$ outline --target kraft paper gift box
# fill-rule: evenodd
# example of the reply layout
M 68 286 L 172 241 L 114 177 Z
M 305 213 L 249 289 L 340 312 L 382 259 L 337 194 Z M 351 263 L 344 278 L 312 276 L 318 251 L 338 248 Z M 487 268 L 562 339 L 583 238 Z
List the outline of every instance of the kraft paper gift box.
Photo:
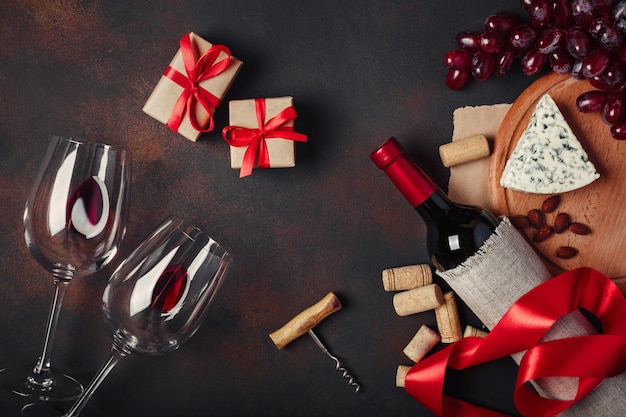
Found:
M 242 61 L 232 56 L 227 48 L 221 45 L 214 45 L 190 31 L 181 40 L 180 47 L 154 89 L 143 108 L 144 112 L 162 123 L 167 124 L 179 100 L 183 94 L 189 94 L 188 100 L 194 100 L 191 106 L 184 106 L 185 110 L 176 132 L 188 139 L 195 142 L 203 131 L 211 130 L 205 128 L 211 123 L 214 112 L 226 94 L 242 65 Z M 198 64 L 203 54 L 215 54 L 219 52 L 213 62 L 216 67 L 220 65 L 221 61 L 230 57 L 228 65 L 216 75 L 210 67 L 206 67 L 207 72 L 212 72 L 204 79 L 201 73 L 197 73 L 200 80 L 197 85 L 212 95 L 213 105 L 208 112 L 191 90 L 187 90 L 173 79 L 177 79 L 184 81 L 189 80 L 182 51 L 185 46 L 192 49 L 195 57 L 196 64 Z M 200 129 L 194 128 L 188 110 L 192 111 Z M 178 72 L 179 74 L 168 76 L 168 73 Z M 176 130 L 170 126 L 171 130 Z
M 293 132 L 295 115 L 293 108 L 293 97 L 287 96 L 283 97 L 255 99 L 233 100 L 229 102 L 229 127 L 225 129 L 234 128 L 243 128 L 254 130 L 259 130 L 257 102 L 262 100 L 265 104 L 265 113 L 264 122 L 268 123 L 271 119 L 280 114 L 284 114 L 285 110 L 293 110 L 292 114 L 279 126 L 277 135 L 268 135 L 264 140 L 267 147 L 267 152 L 269 159 L 269 166 L 261 166 L 256 158 L 253 167 L 276 168 L 287 168 L 295 166 L 295 141 L 306 141 L 306 136 L 299 133 Z M 235 146 L 224 136 L 230 146 L 231 168 L 237 169 L 243 166 L 243 162 L 248 146 Z M 243 169 L 241 176 L 249 175 L 250 171 Z M 285 138 L 281 137 L 281 131 Z

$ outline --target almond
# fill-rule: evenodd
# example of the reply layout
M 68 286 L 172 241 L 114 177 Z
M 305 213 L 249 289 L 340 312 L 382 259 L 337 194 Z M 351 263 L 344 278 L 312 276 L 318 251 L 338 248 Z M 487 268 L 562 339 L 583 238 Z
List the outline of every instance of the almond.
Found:
M 537 209 L 533 209 L 529 211 L 527 215 L 530 225 L 534 227 L 534 228 L 538 230 L 542 228 L 545 224 L 545 216 L 543 212 L 541 210 Z
M 554 231 L 559 234 L 562 233 L 568 229 L 570 225 L 570 216 L 566 213 L 560 213 L 555 217 L 554 222 Z
M 553 195 L 545 200 L 542 204 L 541 208 L 544 213 L 549 213 L 554 211 L 558 206 L 560 202 L 560 196 L 558 195 Z
M 538 230 L 534 237 L 534 241 L 537 242 L 541 242 L 545 240 L 551 236 L 554 232 L 554 230 L 552 226 L 546 225 L 544 226 Z
M 512 225 L 517 229 L 524 229 L 530 225 L 529 221 L 526 215 L 515 215 L 511 216 L 510 220 Z
M 569 230 L 578 235 L 586 235 L 590 233 L 591 233 L 591 229 L 586 225 L 582 224 L 583 223 L 574 222 L 569 225 Z
M 577 255 L 578 251 L 575 248 L 567 246 L 562 246 L 558 248 L 556 252 L 556 256 L 562 259 L 569 259 Z

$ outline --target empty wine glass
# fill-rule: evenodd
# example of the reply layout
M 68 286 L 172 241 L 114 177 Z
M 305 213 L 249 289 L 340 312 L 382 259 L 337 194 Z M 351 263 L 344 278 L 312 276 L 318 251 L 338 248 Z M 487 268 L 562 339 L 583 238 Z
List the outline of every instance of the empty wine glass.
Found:
M 121 358 L 129 354 L 160 355 L 177 349 L 197 331 L 206 316 L 207 311 L 223 281 L 232 260 L 231 256 L 215 241 L 199 229 L 185 222 L 168 218 L 155 229 L 125 261 L 113 273 L 104 291 L 102 299 L 103 312 L 107 330 L 113 342 L 109 357 L 86 389 L 81 397 L 63 417 L 77 417 L 88 400 Z M 59 416 L 59 412 L 38 404 L 30 404 L 22 410 L 22 415 L 30 417 Z
M 12 368 L 0 370 L 0 382 L 3 387 L 23 396 L 33 396 L 41 400 L 67 400 L 77 398 L 83 391 L 82 385 L 72 377 L 52 370 L 50 360 L 51 349 L 62 303 L 68 285 L 74 277 L 82 277 L 92 274 L 108 263 L 116 253 L 125 233 L 130 199 L 131 158 L 129 153 L 104 144 L 78 141 L 73 139 L 52 136 L 26 203 L 24 214 L 24 235 L 29 252 L 45 269 L 51 272 L 54 286 L 54 294 L 47 323 L 41 356 L 33 369 Z

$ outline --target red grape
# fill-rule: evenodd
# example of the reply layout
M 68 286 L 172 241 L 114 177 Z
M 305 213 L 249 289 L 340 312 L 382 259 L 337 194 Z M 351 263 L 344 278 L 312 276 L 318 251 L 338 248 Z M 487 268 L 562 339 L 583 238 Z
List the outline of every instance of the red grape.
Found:
M 598 90 L 592 90 L 582 94 L 577 98 L 576 103 L 578 110 L 584 113 L 588 113 L 597 112 L 601 111 L 606 101 L 607 92 L 602 91 Z
M 542 54 L 533 48 L 525 54 L 522 60 L 522 71 L 527 75 L 533 75 L 539 72 L 543 67 L 548 59 L 546 55 Z
M 471 72 L 473 77 L 478 80 L 482 81 L 487 79 L 492 75 L 495 64 L 495 61 L 493 55 L 482 50 L 479 50 L 474 53 L 472 60 Z
M 604 48 L 609 51 L 614 51 L 620 47 L 622 43 L 622 39 L 621 35 L 616 28 L 609 24 L 607 18 L 597 18 L 592 21 L 588 30 L 591 36 Z
M 600 16 L 605 17 L 609 15 L 612 8 L 612 0 L 592 0 L 593 5 L 595 13 Z
M 486 31 L 495 31 L 504 35 L 508 35 L 510 32 L 517 24 L 515 17 L 505 13 L 501 12 L 496 14 L 488 16 L 485 22 L 485 27 Z
M 586 57 L 589 53 L 591 49 L 591 43 L 585 32 L 582 30 L 577 28 L 573 28 L 568 31 L 567 35 L 566 46 L 569 53 L 575 58 L 582 58 Z
M 589 82 L 594 88 L 605 91 L 611 91 L 615 88 L 605 82 L 602 76 L 597 76 L 587 80 L 589 81 Z
M 465 49 L 473 51 L 480 49 L 481 38 L 481 34 L 477 32 L 471 31 L 464 31 L 457 34 L 455 38 L 455 42 L 460 49 Z
M 621 122 L 611 126 L 611 134 L 613 138 L 620 140 L 625 140 L 626 138 L 626 122 Z
M 537 51 L 543 54 L 549 54 L 555 51 L 560 48 L 565 44 L 566 38 L 566 32 L 560 29 L 556 28 L 551 28 L 541 32 L 537 39 L 536 44 Z
M 547 28 L 551 23 L 551 7 L 548 0 L 534 0 L 530 6 L 527 10 L 530 20 L 531 24 L 535 27 L 540 29 Z
M 511 31 L 509 37 L 509 43 L 516 49 L 524 52 L 528 50 L 534 43 L 536 39 L 536 31 L 531 25 L 527 24 L 523 24 L 515 27 Z
M 470 68 L 464 68 L 462 69 L 449 69 L 445 81 L 448 88 L 452 90 L 458 90 L 462 89 L 470 78 Z
M 572 17 L 571 8 L 568 0 L 552 0 L 552 18 L 554 26 L 561 29 L 568 29 L 573 25 Z
M 574 20 L 577 25 L 583 28 L 588 28 L 591 22 L 594 18 L 594 13 L 593 6 L 590 0 L 572 0 L 571 3 L 572 16 Z
M 481 34 L 481 48 L 485 51 L 489 53 L 494 53 L 502 49 L 505 43 L 505 39 L 501 33 L 493 31 L 488 31 Z
M 603 73 L 608 66 L 610 62 L 610 57 L 609 53 L 602 49 L 599 48 L 592 50 L 589 54 L 584 60 L 582 69 L 582 73 L 585 78 L 592 78 L 598 76 Z
M 505 46 L 502 50 L 498 51 L 494 56 L 495 63 L 494 74 L 499 75 L 503 75 L 507 73 L 510 69 L 515 59 L 515 54 L 513 50 L 510 46 Z
M 550 65 L 552 69 L 555 73 L 561 74 L 565 74 L 571 72 L 572 66 L 572 59 L 568 52 L 563 47 L 549 54 L 549 59 Z
M 610 15 L 610 20 L 620 32 L 625 33 L 626 31 L 626 0 L 622 0 L 615 4 L 615 5 L 612 9 Z
M 599 40 L 599 36 L 604 26 L 605 26 L 609 23 L 602 18 L 597 18 L 592 20 L 587 30 L 592 37 L 597 40 Z
M 622 93 L 611 93 L 607 95 L 606 100 L 603 106 L 601 115 L 604 122 L 608 124 L 614 124 L 620 122 L 626 114 L 626 96 Z
M 609 14 L 610 22 L 614 23 L 621 18 L 625 17 L 626 15 L 626 0 L 620 0 L 613 6 Z
M 469 68 L 471 65 L 472 54 L 467 50 L 461 49 L 457 49 L 447 52 L 444 56 L 444 63 L 446 67 L 452 69 L 456 69 Z

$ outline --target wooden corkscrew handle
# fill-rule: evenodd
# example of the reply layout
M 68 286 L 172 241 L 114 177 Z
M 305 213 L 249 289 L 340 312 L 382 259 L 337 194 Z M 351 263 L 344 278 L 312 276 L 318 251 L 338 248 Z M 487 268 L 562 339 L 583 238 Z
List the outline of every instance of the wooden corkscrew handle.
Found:
M 269 335 L 272 340 L 278 349 L 282 349 L 290 343 L 316 326 L 325 318 L 342 308 L 342 304 L 334 293 L 330 292 L 322 299 L 315 304 L 298 314 L 282 327 Z

